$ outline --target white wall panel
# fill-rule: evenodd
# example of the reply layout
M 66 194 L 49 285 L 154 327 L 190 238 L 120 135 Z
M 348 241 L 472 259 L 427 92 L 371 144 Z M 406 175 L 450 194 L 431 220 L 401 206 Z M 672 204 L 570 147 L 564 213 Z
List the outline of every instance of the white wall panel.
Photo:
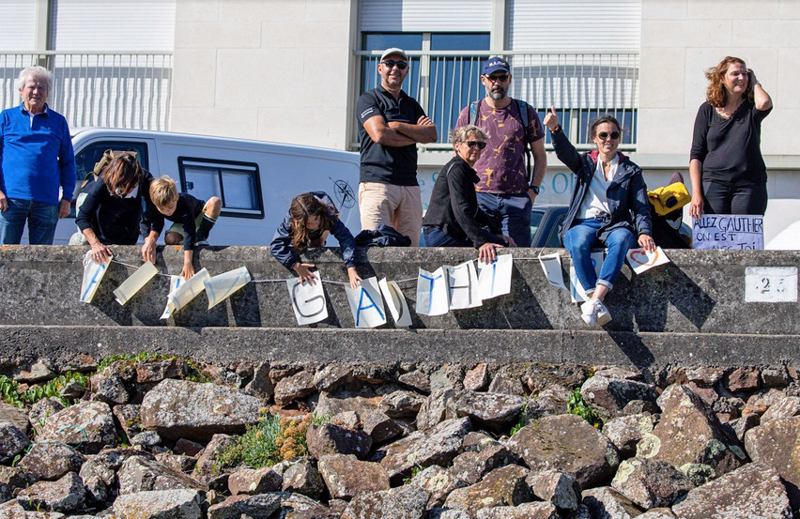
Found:
M 35 42 L 35 2 L 31 0 L 1 0 L 0 5 L 0 52 L 15 51 L 29 51 L 34 50 Z
M 510 50 L 537 51 L 578 52 L 639 51 L 641 32 L 641 0 L 611 0 L 607 1 L 587 0 L 508 0 L 508 43 Z
M 360 4 L 360 30 L 367 32 L 385 32 L 392 31 L 415 32 L 486 32 L 490 30 L 492 12 L 490 0 L 362 0 Z
M 172 51 L 174 47 L 175 7 L 175 0 L 57 0 L 55 12 L 51 13 L 55 18 L 55 49 L 61 51 L 96 51 L 100 52 L 117 51 Z

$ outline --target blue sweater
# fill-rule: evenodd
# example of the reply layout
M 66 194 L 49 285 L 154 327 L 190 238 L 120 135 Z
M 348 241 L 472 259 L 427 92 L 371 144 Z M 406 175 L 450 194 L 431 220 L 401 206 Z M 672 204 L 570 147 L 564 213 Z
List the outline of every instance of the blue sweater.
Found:
M 71 200 L 76 182 L 75 159 L 68 124 L 63 116 L 48 108 L 31 118 L 29 112 L 22 105 L 1 111 L 0 116 L 0 189 L 9 198 L 13 198 L 54 204 L 58 203 L 60 198 Z M 59 186 L 63 194 L 59 197 Z

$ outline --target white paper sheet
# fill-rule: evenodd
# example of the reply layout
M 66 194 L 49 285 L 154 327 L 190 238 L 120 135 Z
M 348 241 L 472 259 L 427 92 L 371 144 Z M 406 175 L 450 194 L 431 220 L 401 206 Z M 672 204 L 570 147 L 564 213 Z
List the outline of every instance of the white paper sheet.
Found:
M 170 308 L 170 315 L 174 315 L 178 311 L 191 302 L 197 296 L 204 291 L 205 287 L 204 282 L 211 277 L 206 268 L 203 268 L 188 280 L 184 282 L 176 289 L 174 293 L 168 296 L 168 304 Z
M 444 266 L 448 279 L 448 290 L 450 302 L 449 307 L 450 310 L 471 308 L 482 306 L 482 300 L 480 296 L 480 288 L 477 273 L 473 261 L 469 261 L 456 266 Z
M 371 277 L 362 280 L 358 288 L 352 289 L 349 285 L 345 285 L 345 290 L 347 297 L 354 319 L 357 328 L 373 328 L 382 325 L 386 323 L 386 315 L 378 282 L 377 277 Z
M 631 249 L 626 255 L 626 259 L 630 266 L 636 274 L 640 274 L 656 266 L 669 263 L 669 259 L 661 247 L 657 247 L 655 252 L 646 252 L 643 248 Z
M 396 326 L 403 327 L 408 327 L 412 325 L 412 320 L 406 299 L 399 286 L 396 282 L 384 278 L 379 281 L 379 287 L 383 296 L 385 304 L 391 314 Z
M 88 251 L 83 260 L 84 268 L 81 290 L 80 301 L 86 303 L 91 303 L 99 285 L 108 269 L 111 260 L 104 264 L 99 264 L 91 259 L 91 251 Z
M 538 258 L 541 266 L 548 281 L 551 285 L 565 290 L 569 290 L 565 284 L 563 279 L 561 257 L 559 253 L 555 253 L 547 255 L 540 255 Z
M 245 266 L 238 268 L 210 278 L 204 281 L 205 288 L 209 303 L 208 310 L 212 308 L 229 297 L 244 286 L 251 281 L 251 275 Z
M 510 293 L 513 262 L 512 254 L 503 254 L 498 256 L 494 263 L 488 264 L 478 261 L 478 274 L 481 299 L 485 300 Z
M 303 325 L 312 324 L 323 320 L 328 317 L 327 305 L 325 295 L 323 288 L 321 275 L 317 271 L 317 279 L 314 284 L 308 283 L 302 284 L 299 278 L 294 278 L 286 280 L 291 302 L 298 324 Z
M 170 278 L 170 286 L 168 294 L 168 298 L 166 306 L 164 311 L 160 317 L 160 319 L 168 319 L 171 314 L 169 301 L 170 295 L 171 297 L 184 281 L 184 279 L 180 276 L 171 275 Z
M 153 263 L 147 261 L 141 266 L 130 276 L 113 292 L 117 301 L 120 305 L 124 305 L 154 277 L 158 274 L 158 270 Z
M 431 273 L 420 268 L 417 287 L 417 301 L 416 310 L 418 314 L 433 316 L 446 314 L 449 310 L 449 305 L 447 283 L 447 279 L 443 266 Z

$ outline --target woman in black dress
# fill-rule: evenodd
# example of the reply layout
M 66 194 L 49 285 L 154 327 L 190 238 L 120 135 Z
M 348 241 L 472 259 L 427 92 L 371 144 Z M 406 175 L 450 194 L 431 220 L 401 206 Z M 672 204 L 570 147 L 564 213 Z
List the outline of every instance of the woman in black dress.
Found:
M 689 211 L 692 218 L 698 218 L 703 214 L 740 214 L 763 215 L 767 207 L 766 169 L 760 150 L 761 121 L 772 111 L 772 100 L 758 81 L 753 71 L 739 58 L 728 56 L 715 67 L 705 72 L 709 82 L 706 101 L 700 106 L 695 123 L 690 164 L 690 173 L 693 196 Z

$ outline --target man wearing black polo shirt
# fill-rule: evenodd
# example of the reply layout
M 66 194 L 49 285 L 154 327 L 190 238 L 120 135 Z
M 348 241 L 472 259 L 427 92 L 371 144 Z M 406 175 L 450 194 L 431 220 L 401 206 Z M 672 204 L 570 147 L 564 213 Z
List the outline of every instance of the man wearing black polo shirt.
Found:
M 417 143 L 429 143 L 437 141 L 437 129 L 418 103 L 401 89 L 403 82 L 409 71 L 407 54 L 401 48 L 390 48 L 383 53 L 377 68 L 381 78 L 380 86 L 361 95 L 357 104 L 357 116 L 360 123 L 361 161 L 359 195 L 359 204 L 362 230 L 374 230 L 385 223 L 410 238 L 414 247 L 418 247 L 422 218 L 421 192 L 417 180 Z

